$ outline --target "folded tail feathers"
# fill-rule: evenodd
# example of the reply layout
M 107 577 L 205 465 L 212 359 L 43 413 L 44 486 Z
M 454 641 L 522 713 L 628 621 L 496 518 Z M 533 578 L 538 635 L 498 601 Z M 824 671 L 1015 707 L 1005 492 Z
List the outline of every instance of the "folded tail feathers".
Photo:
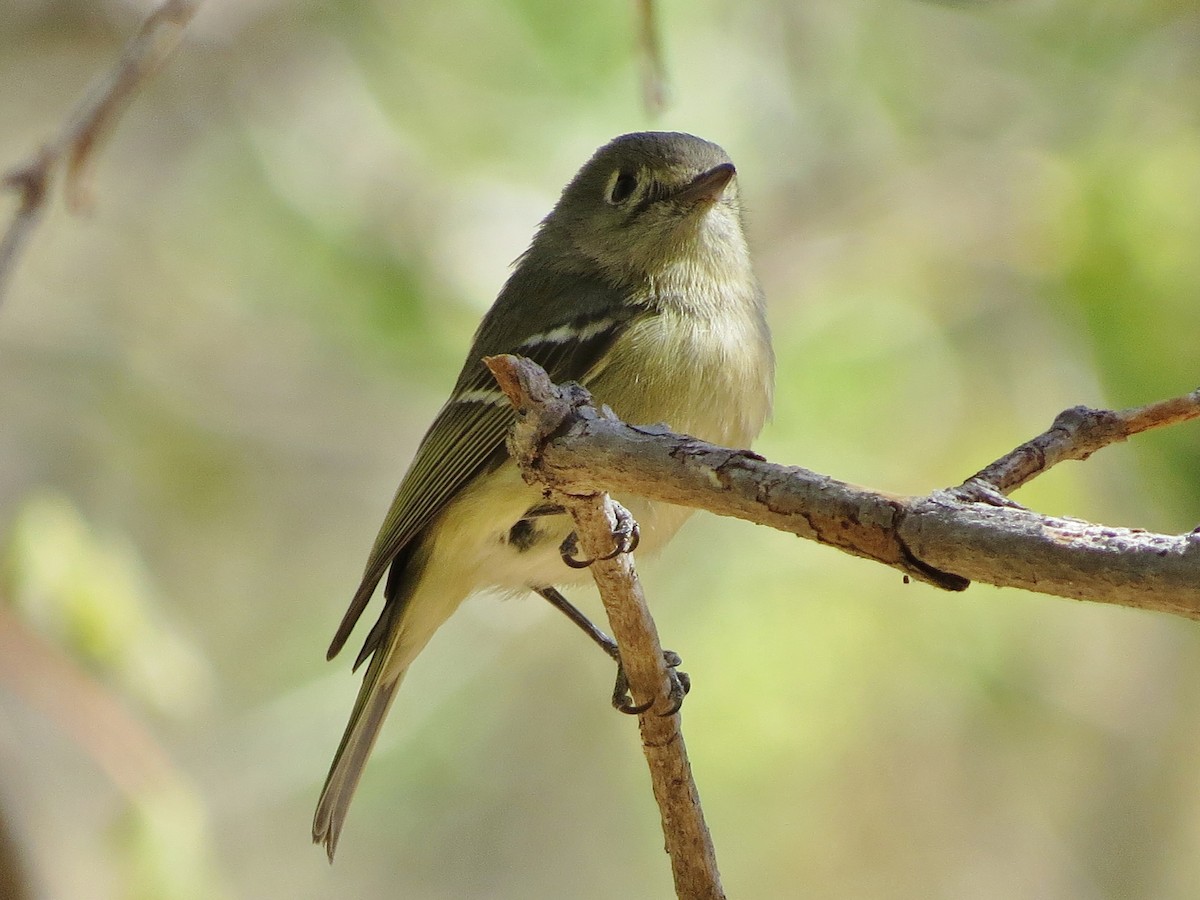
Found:
M 403 677 L 403 671 L 385 678 L 382 672 L 388 653 L 377 653 L 369 665 L 345 731 L 320 796 L 313 822 L 312 836 L 315 843 L 323 844 L 332 863 L 345 817 L 367 761 Z

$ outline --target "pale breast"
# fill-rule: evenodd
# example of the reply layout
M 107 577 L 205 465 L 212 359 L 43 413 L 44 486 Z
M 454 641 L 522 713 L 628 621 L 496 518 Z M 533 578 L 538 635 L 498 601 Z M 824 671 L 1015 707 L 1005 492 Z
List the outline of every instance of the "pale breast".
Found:
M 636 322 L 614 347 L 607 363 L 588 386 L 598 402 L 609 404 L 620 418 L 632 424 L 665 424 L 674 430 L 718 444 L 745 447 L 757 436 L 771 411 L 774 362 L 766 329 L 755 312 L 737 307 L 702 316 L 670 309 Z

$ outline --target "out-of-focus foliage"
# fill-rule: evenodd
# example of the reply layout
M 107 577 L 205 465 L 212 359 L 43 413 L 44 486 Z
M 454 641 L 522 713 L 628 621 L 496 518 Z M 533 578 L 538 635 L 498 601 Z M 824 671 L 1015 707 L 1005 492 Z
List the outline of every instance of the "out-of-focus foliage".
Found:
M 210 815 L 205 802 L 189 787 L 174 785 L 147 792 L 131 802 L 115 826 L 110 844 L 116 877 L 113 893 L 134 900 L 224 900 L 229 894 L 214 866 L 211 856 L 212 841 Z
M 152 590 L 135 551 L 123 542 L 104 541 L 90 533 L 78 513 L 65 498 L 34 496 L 12 523 L 8 557 L 0 561 L 0 593 L 31 624 L 82 661 L 117 681 L 124 692 L 161 715 L 171 716 L 197 713 L 197 706 L 205 700 L 208 676 L 197 650 L 167 624 L 157 620 L 161 601 Z
M 116 692 L 164 749 L 178 778 L 156 793 L 119 791 L 83 747 L 17 692 L 0 683 L 0 805 L 44 897 L 664 897 L 671 885 L 633 727 L 607 708 L 610 665 L 539 601 L 470 600 L 413 667 L 355 803 L 334 868 L 307 842 L 310 811 L 357 687 L 346 662 L 322 657 L 397 480 L 457 371 L 475 323 L 561 187 L 596 146 L 620 132 L 655 127 L 689 130 L 722 143 L 738 162 L 751 242 L 770 304 L 780 363 L 776 417 L 758 447 L 769 456 L 884 489 L 922 493 L 957 481 L 1043 427 L 1066 405 L 1132 405 L 1192 389 L 1200 379 L 1200 71 L 1194 63 L 1200 16 L 1193 4 L 1019 0 L 949 5 L 902 0 L 660 4 L 674 105 L 656 122 L 641 112 L 632 4 L 544 2 L 280 4 L 210 0 L 180 53 L 138 98 L 98 159 L 92 215 L 49 214 L 0 307 L 0 545 L 8 548 L 4 601 Z M 663 635 L 695 679 L 684 724 L 729 893 L 741 897 L 1191 898 L 1200 879 L 1200 632 L 1189 622 L 977 586 L 955 597 L 767 530 L 699 517 L 657 561 L 639 560 Z M 15 163 L 48 135 L 146 12 L 146 3 L 25 0 L 0 6 L 0 158 Z M 1040 478 L 1017 498 L 1045 511 L 1167 531 L 1190 530 L 1200 514 L 1200 435 L 1194 426 L 1146 436 Z

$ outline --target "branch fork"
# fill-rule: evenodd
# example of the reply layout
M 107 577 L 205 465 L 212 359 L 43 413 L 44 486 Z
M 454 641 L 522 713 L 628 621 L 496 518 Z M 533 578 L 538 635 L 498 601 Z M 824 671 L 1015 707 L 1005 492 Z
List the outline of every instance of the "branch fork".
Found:
M 913 498 L 870 490 L 801 468 L 776 465 L 749 451 L 719 447 L 657 427 L 634 427 L 621 422 L 606 408 L 595 410 L 586 391 L 577 385 L 556 386 L 536 363 L 510 355 L 484 359 L 519 414 L 508 444 L 527 481 L 539 485 L 574 517 L 583 553 L 598 558 L 610 550 L 615 519 L 607 490 L 703 509 L 773 527 L 896 568 L 909 578 L 951 591 L 963 591 L 973 580 L 1060 596 L 1160 611 L 1200 620 L 1200 529 L 1177 536 L 1040 515 L 1006 496 L 1062 460 L 1084 460 L 1097 450 L 1146 430 L 1200 417 L 1200 390 L 1142 407 L 1115 411 L 1074 407 L 1058 415 L 1049 429 L 984 468 L 958 486 Z M 720 881 L 675 714 L 664 718 L 649 712 L 638 717 L 680 897 L 721 897 Z M 666 674 L 661 648 L 628 554 L 592 566 L 636 701 L 663 697 Z

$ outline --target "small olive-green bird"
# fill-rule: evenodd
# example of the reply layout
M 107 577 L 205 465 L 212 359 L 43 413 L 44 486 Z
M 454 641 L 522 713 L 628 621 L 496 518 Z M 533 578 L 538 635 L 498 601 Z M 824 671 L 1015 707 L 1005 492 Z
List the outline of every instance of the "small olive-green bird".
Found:
M 389 508 L 358 588 L 328 650 L 329 659 L 340 651 L 385 573 L 384 606 L 354 664 L 370 663 L 317 805 L 312 838 L 325 846 L 331 862 L 354 790 L 405 673 L 436 631 L 473 591 L 492 587 L 562 599 L 552 587 L 588 576 L 564 563 L 560 548 L 571 532 L 570 517 L 546 505 L 539 487 L 525 484 L 504 443 L 516 415 L 481 360 L 505 352 L 532 358 L 557 382 L 576 381 L 630 423 L 666 423 L 674 430 L 725 446 L 748 447 L 770 414 L 775 366 L 763 302 L 743 233 L 734 166 L 722 147 L 683 133 L 636 133 L 618 137 L 597 151 L 568 184 L 478 328 L 452 393 L 429 429 Z M 640 525 L 640 547 L 653 551 L 672 536 L 692 511 L 688 508 L 618 496 Z

